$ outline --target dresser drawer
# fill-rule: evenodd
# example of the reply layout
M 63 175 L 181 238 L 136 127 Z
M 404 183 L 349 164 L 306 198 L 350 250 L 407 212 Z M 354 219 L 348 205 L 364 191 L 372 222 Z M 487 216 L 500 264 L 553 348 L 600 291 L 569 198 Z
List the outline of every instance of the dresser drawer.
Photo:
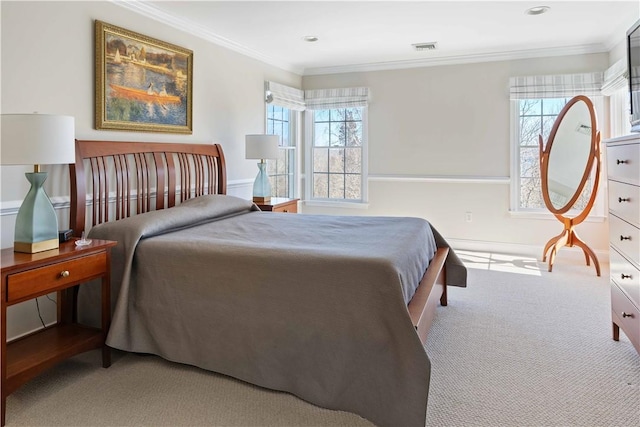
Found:
M 614 215 L 610 215 L 609 218 L 610 223 L 609 227 L 610 235 L 610 243 L 630 260 L 640 267 L 640 229 L 629 224 Z
M 615 284 L 611 284 L 611 302 L 612 320 L 622 329 L 629 339 L 638 350 L 640 347 L 640 311 L 637 306 L 633 304 L 619 288 Z
M 631 144 L 611 146 L 607 147 L 607 165 L 608 177 L 615 180 L 640 185 L 640 144 Z
M 619 287 L 626 292 L 629 297 L 636 305 L 640 306 L 640 271 L 637 269 L 613 248 L 611 248 L 610 255 L 610 270 L 611 280 L 618 284 Z
M 635 186 L 614 181 L 609 181 L 609 210 L 617 216 L 634 225 L 640 228 L 640 186 Z
M 30 299 L 35 296 L 50 292 L 56 291 L 103 274 L 107 271 L 107 253 L 99 253 L 63 262 L 48 266 L 41 267 L 9 275 L 7 279 L 7 302 L 12 302 L 25 299 Z

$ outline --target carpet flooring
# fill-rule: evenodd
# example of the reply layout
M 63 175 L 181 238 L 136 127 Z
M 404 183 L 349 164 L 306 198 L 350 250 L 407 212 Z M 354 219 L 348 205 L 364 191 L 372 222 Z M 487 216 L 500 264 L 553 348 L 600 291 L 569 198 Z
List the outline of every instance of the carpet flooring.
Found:
M 579 264 L 559 254 L 552 273 L 547 272 L 546 265 L 532 258 L 501 254 L 457 251 L 469 269 L 468 288 L 449 288 L 449 306 L 439 308 L 425 349 L 433 363 L 426 426 L 640 426 L 640 357 L 623 333 L 619 342 L 612 341 L 608 269 L 604 264 L 601 278 L 596 277 L 594 268 Z M 227 377 L 188 366 L 167 362 L 157 357 L 115 352 L 110 369 L 100 368 L 100 351 L 92 351 L 65 361 L 25 385 L 8 397 L 6 426 L 340 426 L 348 427 L 371 426 L 369 422 L 353 414 L 319 408 L 288 394 L 267 390 Z

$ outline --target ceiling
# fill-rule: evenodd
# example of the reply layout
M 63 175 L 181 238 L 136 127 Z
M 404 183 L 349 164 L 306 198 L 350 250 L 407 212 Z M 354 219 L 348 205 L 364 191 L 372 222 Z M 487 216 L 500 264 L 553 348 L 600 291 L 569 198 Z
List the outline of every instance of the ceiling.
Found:
M 115 2 L 152 18 L 276 66 L 302 75 L 383 69 L 562 55 L 607 52 L 623 39 L 625 32 L 640 16 L 640 1 L 549 1 L 545 0 L 521 1 L 189 1 L 133 1 Z M 547 13 L 534 16 L 524 13 L 527 8 L 542 5 L 551 7 Z M 437 42 L 436 50 L 416 51 L 411 44 Z M 311 43 L 303 40 L 303 36 L 316 36 L 318 41 Z

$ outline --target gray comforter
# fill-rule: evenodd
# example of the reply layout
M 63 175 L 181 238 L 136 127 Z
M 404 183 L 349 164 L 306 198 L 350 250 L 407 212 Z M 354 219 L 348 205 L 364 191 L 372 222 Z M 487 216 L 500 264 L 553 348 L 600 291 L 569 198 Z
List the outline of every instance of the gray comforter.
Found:
M 119 241 L 112 253 L 112 300 L 115 306 L 107 344 L 121 350 L 156 354 L 173 361 L 194 365 L 272 389 L 287 391 L 321 407 L 356 413 L 381 426 L 424 426 L 431 364 L 411 323 L 406 306 L 436 250 L 436 244 L 446 244 L 425 220 L 414 218 L 289 215 L 259 212 L 250 201 L 219 195 L 195 198 L 175 207 L 93 227 L 89 237 Z M 449 278 L 464 286 L 467 271 L 452 253 Z M 82 301 L 93 297 L 81 292 L 80 317 L 89 318 L 97 313 L 82 312 Z

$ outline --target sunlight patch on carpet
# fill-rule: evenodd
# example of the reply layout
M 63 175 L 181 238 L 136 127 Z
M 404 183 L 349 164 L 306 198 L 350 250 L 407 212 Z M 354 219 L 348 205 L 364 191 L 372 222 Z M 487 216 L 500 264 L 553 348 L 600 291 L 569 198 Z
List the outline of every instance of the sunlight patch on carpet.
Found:
M 456 250 L 456 253 L 464 263 L 467 268 L 514 273 L 520 274 L 540 276 L 541 274 L 537 259 L 533 257 L 528 257 L 520 255 L 496 254 L 498 253 L 485 252 Z

